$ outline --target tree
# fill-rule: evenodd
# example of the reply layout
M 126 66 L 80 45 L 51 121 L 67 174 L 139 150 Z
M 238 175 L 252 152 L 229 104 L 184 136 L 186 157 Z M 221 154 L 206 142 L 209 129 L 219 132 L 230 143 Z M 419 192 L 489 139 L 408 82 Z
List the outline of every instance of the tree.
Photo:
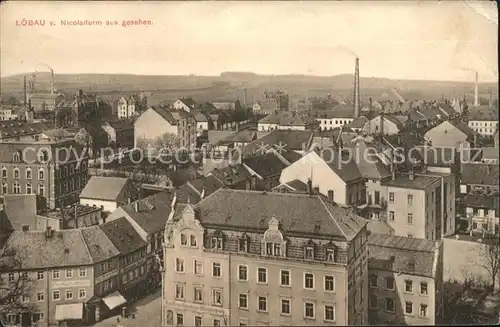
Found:
M 166 149 L 171 151 L 174 150 L 178 149 L 180 145 L 180 141 L 178 136 L 176 134 L 170 133 L 166 133 L 158 137 L 154 143 L 158 150 L 161 149 Z
M 487 270 L 490 275 L 492 279 L 492 289 L 495 289 L 496 283 L 497 278 L 499 278 L 500 266 L 500 240 L 495 235 L 491 235 L 486 237 L 483 244 L 482 243 L 479 250 L 479 254 L 483 261 L 482 266 Z
M 17 314 L 24 313 L 31 313 L 36 311 L 36 308 L 29 302 L 23 301 L 23 295 L 29 295 L 32 287 L 32 280 L 29 279 L 28 275 L 24 275 L 19 271 L 21 267 L 21 259 L 16 250 L 7 247 L 0 250 L 0 270 L 3 274 L 0 274 L 0 313 L 4 314 L 13 313 Z

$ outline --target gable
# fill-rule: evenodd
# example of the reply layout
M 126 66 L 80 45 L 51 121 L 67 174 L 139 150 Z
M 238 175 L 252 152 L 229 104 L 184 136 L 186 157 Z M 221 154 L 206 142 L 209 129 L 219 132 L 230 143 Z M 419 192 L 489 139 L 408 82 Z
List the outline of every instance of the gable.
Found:
M 159 120 L 171 126 L 173 125 L 168 122 L 168 121 L 152 108 L 148 108 L 143 114 L 139 116 L 139 118 L 135 121 L 134 126 L 141 125 L 146 125 L 150 122 Z

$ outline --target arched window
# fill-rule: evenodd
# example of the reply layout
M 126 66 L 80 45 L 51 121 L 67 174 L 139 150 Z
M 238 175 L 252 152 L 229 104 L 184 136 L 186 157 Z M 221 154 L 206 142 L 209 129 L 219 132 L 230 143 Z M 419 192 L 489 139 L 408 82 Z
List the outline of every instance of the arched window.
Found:
M 7 183 L 3 183 L 2 186 L 2 194 L 8 194 L 8 185 Z
M 21 151 L 16 151 L 13 155 L 13 161 L 16 162 L 20 162 L 21 160 Z
M 40 180 L 44 180 L 44 172 L 43 168 L 40 168 L 38 171 L 38 179 Z
M 41 196 L 45 196 L 45 186 L 43 184 L 39 184 L 38 189 L 38 194 Z
M 64 177 L 68 176 L 68 166 L 65 166 L 64 169 Z
M 28 167 L 26 170 L 26 179 L 32 179 L 32 172 L 31 168 Z
M 21 192 L 21 188 L 19 183 L 18 182 L 14 182 L 13 187 L 13 193 L 16 194 L 20 194 Z
M 14 179 L 19 179 L 20 177 L 20 172 L 18 168 L 14 168 L 13 173 L 14 171 Z
M 7 178 L 7 168 L 5 167 L 3 167 L 1 171 L 1 177 L 3 178 Z
M 26 186 L 26 194 L 32 194 L 32 186 L 29 182 Z

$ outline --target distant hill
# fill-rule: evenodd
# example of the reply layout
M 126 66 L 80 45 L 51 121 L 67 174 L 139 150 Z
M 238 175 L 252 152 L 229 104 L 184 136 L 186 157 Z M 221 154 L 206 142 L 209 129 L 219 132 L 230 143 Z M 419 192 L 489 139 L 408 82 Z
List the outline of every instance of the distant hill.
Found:
M 323 97 L 329 92 L 334 98 L 341 94 L 347 99 L 352 98 L 353 86 L 353 75 L 345 74 L 328 77 L 303 75 L 260 75 L 249 72 L 225 72 L 218 76 L 198 76 L 194 75 L 176 76 L 156 76 L 121 74 L 55 74 L 55 88 L 66 94 L 72 94 L 81 89 L 85 92 L 99 93 L 105 98 L 115 100 L 125 93 L 134 93 L 142 91 L 146 91 L 152 94 L 148 99 L 149 104 L 156 104 L 163 101 L 171 101 L 183 96 L 191 96 L 200 101 L 231 99 L 238 99 L 243 100 L 243 89 L 247 89 L 247 104 L 262 99 L 265 90 L 271 91 L 279 88 L 291 95 L 292 102 L 312 96 L 319 96 Z M 471 100 L 473 96 L 474 83 L 445 81 L 405 80 L 394 80 L 386 78 L 372 77 L 360 77 L 361 97 L 365 100 L 371 97 L 376 100 L 380 100 L 383 93 L 391 94 L 391 89 L 395 89 L 404 98 L 408 100 L 419 99 L 439 99 L 442 95 L 449 96 L 461 96 L 466 95 Z M 1 78 L 0 94 L 4 96 L 14 95 L 22 98 L 24 74 Z M 45 91 L 49 89 L 50 82 L 50 73 L 36 73 L 36 89 Z M 494 98 L 498 98 L 498 85 L 494 83 L 480 83 L 480 98 L 489 98 L 488 89 L 492 89 Z M 29 80 L 32 74 L 26 74 Z

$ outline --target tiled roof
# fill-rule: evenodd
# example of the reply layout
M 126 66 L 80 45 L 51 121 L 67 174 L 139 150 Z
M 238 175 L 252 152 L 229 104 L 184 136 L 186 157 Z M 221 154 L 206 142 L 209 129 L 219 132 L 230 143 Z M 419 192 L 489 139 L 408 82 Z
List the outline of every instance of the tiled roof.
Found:
M 216 191 L 218 189 L 223 187 L 224 186 L 222 182 L 217 178 L 213 175 L 209 175 L 207 176 L 206 176 L 189 181 L 188 183 L 200 193 L 200 195 L 203 190 L 205 191 L 205 196 L 207 196 L 212 193 Z
M 114 177 L 110 177 L 92 176 L 81 193 L 79 198 L 93 199 L 109 201 L 118 201 L 121 194 L 124 189 L 127 185 L 128 179 L 126 178 Z
M 307 192 L 308 191 L 307 186 L 307 184 L 306 184 L 301 181 L 297 179 L 296 179 L 286 183 L 286 184 L 297 191 Z
M 120 131 L 134 128 L 133 124 L 130 123 L 125 121 L 108 121 L 110 122 L 106 122 L 116 131 Z
M 94 262 L 100 262 L 111 258 L 119 255 L 120 253 L 103 231 L 100 226 L 93 226 L 81 229 L 82 236 L 87 245 L 88 250 Z
M 178 99 L 187 106 L 193 109 L 199 104 L 193 99 L 191 98 L 180 98 L 182 99 Z
M 212 171 L 213 174 L 226 185 L 230 185 L 238 183 L 247 180 L 251 175 L 247 169 L 241 165 L 232 165 L 222 168 L 217 168 Z
M 27 224 L 31 226 L 35 226 L 36 222 L 36 218 L 37 204 L 36 195 L 18 194 L 3 194 L 3 213 L 0 208 L 0 214 L 4 217 L 1 219 L 8 219 L 9 223 L 9 226 L 13 228 L 13 230 L 22 230 L 22 225 Z
M 388 235 L 394 235 L 394 230 L 386 221 L 382 220 L 378 220 L 370 219 L 372 220 L 368 220 L 367 227 L 368 230 L 372 233 Z
M 334 113 L 334 118 L 354 118 L 354 104 L 350 103 L 345 103 L 347 104 L 340 104 L 334 107 L 332 110 Z
M 146 243 L 135 230 L 133 226 L 124 217 L 116 220 L 110 221 L 103 224 L 100 227 L 116 248 L 122 255 L 127 254 L 136 250 L 146 245 Z
M 12 233 L 7 242 L 6 247 L 14 249 L 20 257 L 21 265 L 22 268 L 37 268 L 60 267 L 89 265 L 93 263 L 92 257 L 88 251 L 80 230 L 74 230 L 52 231 L 52 237 L 47 237 L 45 231 L 39 231 L 27 232 L 17 231 Z
M 196 121 L 197 122 L 209 122 L 210 118 L 209 116 L 201 112 L 197 111 L 192 111 L 191 113 Z
M 433 270 L 436 253 L 435 253 L 437 244 L 435 242 L 423 239 L 402 237 L 391 235 L 385 235 L 373 233 L 369 237 L 368 241 L 369 263 L 369 269 L 375 269 L 388 270 L 394 272 L 400 272 L 405 274 L 426 276 L 432 278 L 436 272 Z
M 291 150 L 300 151 L 309 149 L 312 141 L 313 135 L 313 131 L 289 130 L 275 130 L 245 146 L 243 149 L 244 154 L 249 155 L 259 150 L 261 144 L 272 146 L 277 146 L 281 143 L 287 150 Z
M 274 217 L 278 220 L 285 235 L 294 233 L 310 235 L 315 237 L 332 238 L 338 238 L 350 241 L 366 224 L 365 220 L 355 215 L 351 211 L 335 206 L 327 201 L 324 197 L 299 194 L 268 192 L 261 192 L 220 189 L 201 201 L 198 205 L 202 224 L 224 226 L 229 229 L 237 229 L 246 228 L 265 231 L 268 227 L 268 222 Z
M 280 174 L 283 169 L 287 167 L 287 166 L 277 155 L 272 152 L 263 155 L 257 156 L 248 157 L 243 160 L 243 164 L 251 169 L 260 176 L 264 178 Z
M 58 164 L 83 158 L 88 157 L 88 153 L 84 155 L 83 154 L 84 149 L 73 140 L 62 140 L 58 141 L 52 140 L 41 140 L 39 141 L 22 141 L 0 142 L 0 162 L 12 162 L 15 151 L 19 151 L 25 155 L 22 161 L 29 162 L 34 162 L 37 160 L 36 156 L 38 151 L 45 150 L 50 152 L 48 159 L 52 162 Z M 66 148 L 68 151 L 58 151 L 62 148 Z M 34 150 L 24 151 L 29 148 Z M 67 154 L 69 152 L 69 159 L 68 161 Z M 75 152 L 79 156 L 75 157 Z
M 234 133 L 233 133 L 223 139 L 221 142 L 244 142 L 249 143 L 255 140 L 257 132 L 253 131 L 244 130 Z
M 476 133 L 475 131 L 470 128 L 465 124 L 461 122 L 455 122 L 449 121 L 449 123 L 456 127 L 458 129 L 466 135 L 467 137 L 472 138 L 473 138 Z
M 498 108 L 490 108 L 487 106 L 481 106 L 483 107 L 475 108 L 473 107 L 469 109 L 468 117 L 469 121 L 497 121 L 499 118 L 499 113 Z
M 368 122 L 368 118 L 364 116 L 359 116 L 359 117 L 354 119 L 351 123 L 347 124 L 346 127 L 353 128 L 363 128 L 366 124 Z
M 294 112 L 282 111 L 278 111 L 280 112 L 275 112 L 270 114 L 258 121 L 259 124 L 278 124 L 282 126 L 305 126 L 306 124 L 300 116 Z
M 464 205 L 468 207 L 479 208 L 485 208 L 493 210 L 498 210 L 500 207 L 500 197 L 497 195 L 483 195 L 473 194 L 469 194 L 464 197 L 463 201 Z
M 173 125 L 177 125 L 177 122 L 171 114 L 169 110 L 163 108 L 157 107 L 153 107 L 153 106 L 149 108 L 153 110 L 158 114 L 170 124 Z
M 50 138 L 69 138 L 74 137 L 74 133 L 72 133 L 66 130 L 61 128 L 56 128 L 58 129 L 52 129 L 43 131 L 43 134 L 49 137 Z
M 498 164 L 472 163 L 462 163 L 461 168 L 461 184 L 471 184 L 484 185 L 499 186 L 500 174 L 500 168 Z
M 279 153 L 283 158 L 291 164 L 297 161 L 301 158 L 302 158 L 302 154 L 292 151 L 291 151 L 284 150 Z
M 362 177 L 372 179 L 382 179 L 391 175 L 391 174 L 386 168 L 377 155 L 374 150 L 383 151 L 383 145 L 378 141 L 372 138 L 371 139 L 364 138 L 355 142 L 358 144 L 360 151 L 356 151 L 352 158 L 355 162 Z M 373 151 L 368 151 L 367 149 L 371 149 Z
M 333 150 L 325 148 L 317 151 L 318 154 L 328 165 L 343 181 L 347 183 L 358 180 L 362 178 L 362 176 L 358 168 L 355 160 L 351 160 L 347 161 L 348 157 L 344 151 L 341 153 L 342 157 L 341 161 L 338 150 Z
M 429 186 L 442 180 L 436 176 L 427 175 L 429 176 L 414 175 L 414 179 L 410 181 L 410 176 L 406 174 L 404 175 L 397 175 L 395 180 L 389 179 L 381 184 L 386 185 L 392 187 L 403 188 L 423 190 Z
M 54 125 L 51 123 L 47 123 L 43 122 L 39 123 L 27 123 L 15 121 L 9 121 L 1 122 L 0 120 L 0 139 L 13 138 L 23 136 L 34 135 L 42 133 L 44 131 L 49 130 L 54 128 Z

